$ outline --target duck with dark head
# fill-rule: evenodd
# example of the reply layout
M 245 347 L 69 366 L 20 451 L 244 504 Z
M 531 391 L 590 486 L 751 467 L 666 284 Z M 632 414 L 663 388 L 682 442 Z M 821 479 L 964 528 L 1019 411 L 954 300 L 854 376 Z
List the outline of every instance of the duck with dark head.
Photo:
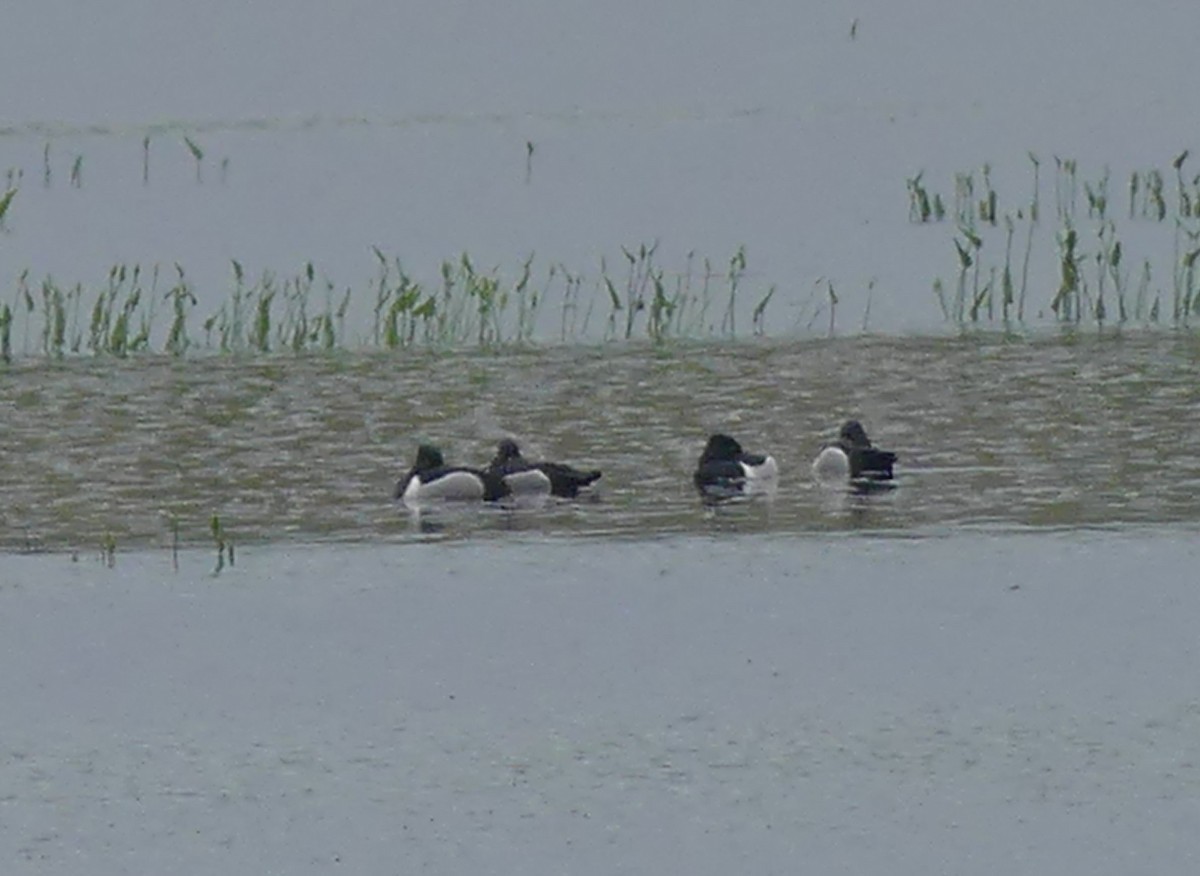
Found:
M 823 447 L 813 463 L 813 473 L 817 480 L 826 483 L 848 483 L 859 489 L 867 489 L 892 486 L 893 468 L 898 457 L 896 453 L 877 448 L 873 445 L 861 423 L 856 420 L 848 420 L 842 425 L 837 441 Z
M 561 463 L 528 460 L 523 457 L 517 443 L 511 439 L 505 439 L 499 442 L 496 454 L 487 468 L 488 472 L 501 478 L 515 494 L 547 492 L 554 496 L 566 498 L 575 498 L 581 489 L 589 486 L 601 477 L 601 470 L 583 470 Z
M 420 444 L 414 464 L 396 485 L 395 498 L 403 501 L 406 505 L 415 506 L 428 501 L 450 500 L 463 501 L 496 501 L 511 494 L 511 490 L 501 477 L 488 471 L 459 466 L 447 466 L 439 448 L 429 444 Z
M 725 434 L 718 433 L 710 436 L 698 462 L 693 478 L 696 487 L 704 497 L 712 499 L 728 498 L 761 488 L 771 488 L 779 471 L 773 456 L 746 452 L 737 440 Z

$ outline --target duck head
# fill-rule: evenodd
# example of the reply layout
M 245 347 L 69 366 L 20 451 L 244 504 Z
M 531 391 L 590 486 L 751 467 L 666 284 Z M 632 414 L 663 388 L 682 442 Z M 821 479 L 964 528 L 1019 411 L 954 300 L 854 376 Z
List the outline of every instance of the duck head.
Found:
M 859 421 L 855 420 L 849 420 L 842 427 L 839 436 L 840 443 L 847 447 L 856 448 L 868 448 L 872 446 L 863 427 Z
M 416 459 L 413 468 L 414 473 L 422 472 L 444 467 L 445 463 L 442 452 L 437 447 L 427 444 L 421 444 L 418 448 Z
M 492 464 L 497 465 L 512 461 L 517 461 L 521 460 L 521 453 L 517 444 L 513 439 L 504 439 L 497 444 L 497 452 Z
M 743 453 L 741 445 L 732 437 L 719 433 L 713 435 L 709 438 L 701 458 L 702 461 L 723 460 L 737 460 Z

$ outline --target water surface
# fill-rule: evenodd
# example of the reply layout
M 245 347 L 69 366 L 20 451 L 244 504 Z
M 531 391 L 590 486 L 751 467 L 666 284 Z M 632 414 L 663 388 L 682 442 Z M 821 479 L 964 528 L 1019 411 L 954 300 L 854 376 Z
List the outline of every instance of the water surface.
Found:
M 1188 527 L 1159 525 L 1114 532 L 1046 532 L 908 539 L 779 534 L 732 538 L 688 535 L 615 541 L 514 536 L 452 544 L 253 546 L 216 579 L 208 550 L 184 551 L 177 573 L 162 550 L 120 554 L 115 568 L 59 555 L 0 557 L 0 700 L 11 705 L 0 742 L 0 860 L 11 873 L 242 872 L 698 873 L 795 873 L 798 861 L 820 872 L 1008 874 L 1014 872 L 1190 873 L 1198 857 L 1200 700 L 1196 688 L 1197 542 Z
M 1175 260 L 1170 222 L 1141 237 L 1122 209 L 1129 173 L 1156 167 L 1172 182 L 1171 159 L 1197 144 L 1188 89 L 1196 11 L 1183 3 L 1018 3 L 1001 16 L 989 0 L 925 0 L 902 8 L 877 0 L 815 8 L 777 0 L 610 5 L 597 9 L 526 0 L 494 9 L 426 4 L 419 10 L 368 0 L 335 9 L 315 2 L 181 4 L 125 0 L 87 11 L 71 0 L 5 5 L 0 19 L 11 49 L 0 58 L 0 79 L 39 86 L 11 90 L 0 118 L 0 170 L 19 174 L 19 190 L 0 240 L 0 281 L 11 283 L 20 271 L 100 288 L 112 263 L 183 264 L 206 319 L 230 293 L 230 259 L 240 259 L 251 276 L 297 272 L 309 260 L 339 288 L 354 287 L 362 300 L 375 271 L 371 245 L 402 259 L 417 279 L 436 283 L 440 261 L 464 253 L 512 278 L 529 253 L 595 278 L 601 255 L 619 264 L 621 247 L 659 240 L 664 269 L 682 273 L 689 250 L 722 264 L 743 244 L 751 260 L 750 305 L 772 284 L 778 288 L 768 323 L 774 335 L 790 332 L 818 277 L 833 281 L 842 302 L 842 331 L 861 325 L 869 297 L 873 330 L 928 329 L 942 320 L 929 284 L 958 270 L 952 227 L 912 228 L 904 180 L 924 169 L 929 187 L 952 199 L 955 173 L 990 165 L 1002 215 L 1027 208 L 1033 189 L 1028 152 L 1041 156 L 1044 225 L 1034 255 L 1031 293 L 1043 308 L 1058 284 L 1052 178 L 1056 157 L 1080 160 L 1080 186 L 1112 173 L 1111 200 L 1130 267 L 1151 259 L 1157 286 L 1169 291 Z M 1098 223 L 1081 208 L 1075 220 L 1090 255 Z M 995 232 L 983 252 L 988 265 L 998 265 L 1005 242 Z M 203 150 L 201 183 L 185 135 Z M 143 137 L 150 139 L 149 184 L 143 184 Z M 82 184 L 69 183 L 76 160 L 82 161 Z
M 214 512 L 235 541 L 366 541 L 508 533 L 650 536 L 678 533 L 884 530 L 908 535 L 971 527 L 996 529 L 1194 523 L 1200 519 L 1200 394 L 1195 377 L 1200 347 L 1191 334 L 1154 332 L 1109 336 L 910 338 L 693 345 L 556 348 L 494 353 L 329 356 L 36 363 L 11 367 L 1 385 L 5 547 L 92 548 L 111 534 L 122 548 L 165 544 L 169 518 L 176 517 L 185 544 L 204 541 Z M 394 487 L 422 440 L 440 445 L 451 463 L 483 465 L 500 438 L 512 435 L 529 455 L 601 468 L 605 474 L 591 497 L 532 510 L 472 508 L 414 519 L 392 502 Z M 700 504 L 689 479 L 708 433 L 720 430 L 778 458 L 782 471 L 775 495 L 715 509 Z M 809 478 L 810 459 L 850 416 L 862 419 L 878 444 L 900 453 L 897 490 L 861 498 L 818 489 Z

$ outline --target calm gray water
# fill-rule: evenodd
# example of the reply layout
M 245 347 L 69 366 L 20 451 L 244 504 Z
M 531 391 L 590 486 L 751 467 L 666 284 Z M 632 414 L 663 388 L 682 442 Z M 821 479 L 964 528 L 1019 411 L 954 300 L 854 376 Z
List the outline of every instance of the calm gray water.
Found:
M 214 512 L 235 542 L 340 540 L 366 542 L 496 534 L 653 536 L 677 533 L 879 530 L 912 535 L 974 526 L 994 530 L 1198 522 L 1200 394 L 1195 377 L 1200 349 L 1193 335 L 1155 332 L 1114 336 L 915 338 L 650 347 L 553 348 L 491 354 L 117 361 L 71 361 L 13 366 L 0 381 L 4 547 L 91 550 L 111 534 L 120 549 L 167 544 L 168 519 L 177 518 L 184 543 L 205 543 Z M 440 445 L 451 463 L 484 465 L 499 438 L 512 435 L 532 456 L 600 467 L 605 475 L 591 498 L 532 510 L 470 509 L 413 519 L 391 501 L 394 485 L 423 440 Z M 776 456 L 783 471 L 776 495 L 713 510 L 700 505 L 690 475 L 708 433 L 721 430 Z M 851 415 L 863 420 L 879 445 L 900 453 L 898 490 L 859 499 L 815 488 L 807 467 L 822 443 Z
M 85 11 L 73 0 L 5 4 L 0 21 L 10 47 L 0 60 L 0 81 L 38 84 L 12 89 L 0 111 L 0 171 L 18 174 L 18 192 L 0 238 L 0 300 L 21 271 L 97 290 L 114 262 L 185 267 L 206 319 L 230 293 L 232 258 L 251 274 L 291 275 L 309 261 L 339 289 L 355 289 L 361 328 L 376 268 L 370 246 L 400 258 L 417 279 L 436 283 L 440 261 L 466 252 L 511 279 L 529 254 L 595 280 L 601 256 L 620 264 L 620 248 L 658 240 L 663 269 L 682 273 L 691 250 L 721 266 L 743 244 L 749 257 L 748 305 L 776 285 L 767 327 L 776 335 L 793 331 L 819 278 L 835 283 L 845 332 L 860 326 L 868 300 L 874 330 L 930 329 L 942 321 L 930 284 L 957 272 L 953 225 L 910 226 L 905 179 L 919 172 L 950 204 L 956 174 L 990 166 L 1002 216 L 1027 208 L 1034 188 L 1028 152 L 1040 155 L 1042 215 L 1033 255 L 1030 296 L 1044 309 L 1057 285 L 1054 160 L 1078 158 L 1081 250 L 1094 256 L 1099 223 L 1083 209 L 1083 186 L 1111 175 L 1110 199 L 1134 282 L 1144 258 L 1153 264 L 1155 289 L 1172 291 L 1174 225 L 1127 220 L 1123 205 L 1130 172 L 1158 169 L 1173 199 L 1172 159 L 1195 144 L 1194 103 L 1186 87 L 1197 13 L 1187 3 L 1018 3 L 999 16 L 992 0 L 929 0 L 899 8 L 882 0 L 815 8 L 783 1 L 621 4 L 592 9 L 526 0 L 494 10 L 427 6 L 418 11 L 379 0 L 356 0 L 349 9 L 315 2 L 214 3 L 196 7 L 128 0 Z M 987 268 L 1003 262 L 1004 230 L 982 229 Z M 149 185 L 143 185 L 143 137 L 150 137 Z M 201 184 L 185 136 L 202 149 Z M 75 161 L 81 161 L 81 186 L 70 185 Z
M 178 573 L 161 550 L 119 555 L 115 568 L 62 555 L 0 556 L 0 700 L 8 705 L 0 747 L 0 862 L 8 873 L 455 873 L 797 873 L 797 868 L 848 874 L 1189 873 L 1199 858 L 1200 745 L 1194 529 L 1157 525 L 1114 532 L 960 533 L 948 538 L 831 538 L 823 534 L 611 540 L 482 539 L 460 544 L 253 546 L 216 579 L 208 550 L 184 551 Z

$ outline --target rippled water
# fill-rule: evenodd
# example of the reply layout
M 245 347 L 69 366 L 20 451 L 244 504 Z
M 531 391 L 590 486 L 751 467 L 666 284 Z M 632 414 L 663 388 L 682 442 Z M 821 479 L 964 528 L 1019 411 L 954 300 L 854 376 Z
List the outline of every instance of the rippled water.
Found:
M 904 534 L 963 527 L 1005 528 L 1098 526 L 1200 520 L 1200 390 L 1196 382 L 1200 343 L 1188 334 L 1149 333 L 1118 336 L 900 338 L 653 347 L 584 347 L 485 353 L 289 358 L 108 361 L 94 360 L 14 365 L 0 379 L 4 547 L 89 550 L 111 535 L 120 547 L 167 544 L 170 517 L 175 517 L 184 543 L 204 543 L 215 512 L 235 541 L 387 540 L 521 531 L 539 534 L 648 535 L 685 532 L 775 532 L 874 529 Z M 518 511 L 475 507 L 414 518 L 391 501 L 394 485 L 421 440 L 440 444 L 453 464 L 483 464 L 505 434 L 522 440 L 526 454 L 603 468 L 601 487 L 589 499 Z M 818 489 L 808 477 L 809 460 L 844 417 L 861 417 L 878 444 L 900 453 L 899 488 L 885 495 L 853 497 Z M 773 452 L 783 469 L 777 494 L 714 509 L 701 505 L 689 477 L 708 432 L 730 431 L 749 448 Z

